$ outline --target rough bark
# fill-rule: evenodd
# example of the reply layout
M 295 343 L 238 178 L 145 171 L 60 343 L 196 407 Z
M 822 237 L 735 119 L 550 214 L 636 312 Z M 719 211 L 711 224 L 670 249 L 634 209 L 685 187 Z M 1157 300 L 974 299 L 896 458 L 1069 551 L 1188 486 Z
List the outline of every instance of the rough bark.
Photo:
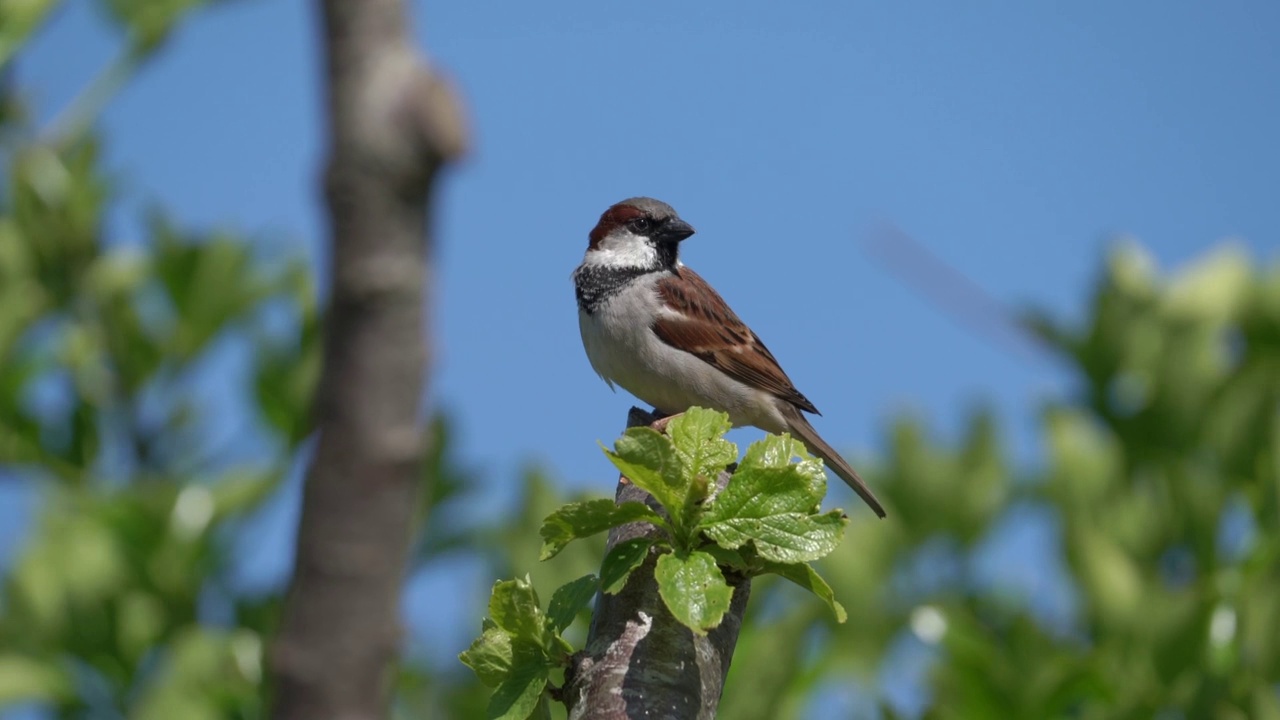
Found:
M 709 720 L 714 719 L 750 594 L 750 579 L 729 577 L 734 593 L 729 610 L 720 626 L 701 638 L 675 620 L 662 602 L 654 576 L 656 555 L 652 555 L 634 572 L 623 590 L 615 595 L 598 594 L 585 650 L 575 655 L 562 692 L 571 720 L 628 720 L 632 719 Z M 634 523 L 610 531 L 608 549 L 626 540 L 658 532 L 650 523 Z M 620 477 L 615 502 L 640 501 L 658 508 L 651 496 Z M 628 427 L 649 425 L 659 418 L 634 407 L 628 417 Z M 717 479 L 718 488 L 723 488 L 731 475 L 726 471 Z
M 318 3 L 322 18 L 329 143 L 324 186 L 330 221 L 332 260 L 323 370 L 316 401 L 317 443 L 306 479 L 294 572 L 270 661 L 274 679 L 273 717 L 283 720 L 369 720 L 386 717 L 393 664 L 399 641 L 399 600 L 419 499 L 420 467 L 426 437 L 420 421 L 429 354 L 425 323 L 429 268 L 430 193 L 439 169 L 462 152 L 466 137 L 459 107 L 449 89 L 410 45 L 402 0 L 323 0 Z

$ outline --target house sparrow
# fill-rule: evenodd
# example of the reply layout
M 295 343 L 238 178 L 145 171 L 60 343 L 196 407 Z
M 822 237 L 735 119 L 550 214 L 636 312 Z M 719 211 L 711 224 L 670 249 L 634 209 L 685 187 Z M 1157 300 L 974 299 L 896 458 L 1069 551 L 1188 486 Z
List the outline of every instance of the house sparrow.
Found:
M 607 210 L 591 232 L 583 263 L 573 272 L 583 344 L 592 367 L 612 388 L 615 383 L 663 413 L 680 413 L 695 405 L 727 413 L 734 426 L 750 425 L 772 433 L 789 432 L 825 461 L 881 518 L 885 511 L 859 475 L 816 432 L 801 412 L 818 413 L 816 407 L 797 390 L 768 349 L 706 281 L 678 260 L 678 244 L 696 232 L 667 204 L 651 198 L 638 197 L 619 202 Z

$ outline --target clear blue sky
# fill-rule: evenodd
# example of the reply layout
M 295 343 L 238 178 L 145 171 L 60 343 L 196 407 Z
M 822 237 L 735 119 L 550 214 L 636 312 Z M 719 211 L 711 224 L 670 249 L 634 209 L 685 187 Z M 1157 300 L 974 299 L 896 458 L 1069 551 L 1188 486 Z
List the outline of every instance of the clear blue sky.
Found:
M 1033 421 L 1039 400 L 1068 388 L 1058 368 L 967 330 L 869 256 L 862 245 L 877 222 L 895 223 L 1002 302 L 1077 313 L 1107 242 L 1119 233 L 1139 237 L 1166 267 L 1185 262 L 1226 236 L 1241 237 L 1259 255 L 1275 258 L 1280 241 L 1280 4 L 1272 2 L 1113 1 L 1033 2 L 842 2 L 632 3 L 567 1 L 552 3 L 417 2 L 415 31 L 469 99 L 477 150 L 440 194 L 436 399 L 458 419 L 462 452 L 505 502 L 518 468 L 533 461 L 572 485 L 611 490 L 612 473 L 594 443 L 614 437 L 632 400 L 597 380 L 580 349 L 570 276 L 598 214 L 617 199 L 644 193 L 670 202 L 700 231 L 684 245 L 685 260 L 713 283 L 773 350 L 801 389 L 826 413 L 816 425 L 833 444 L 866 454 L 882 443 L 886 419 L 910 409 L 949 436 L 972 404 L 987 400 L 999 410 L 1020 458 L 1034 458 Z M 316 28 L 310 2 L 236 0 L 200 13 L 109 109 L 104 122 L 110 156 L 132 202 L 114 226 L 128 236 L 134 211 L 154 201 L 188 225 L 232 227 L 265 236 L 292 238 L 321 257 L 324 237 L 316 183 L 321 137 Z M 20 69 L 42 117 L 53 115 L 115 51 L 115 39 L 86 2 L 76 1 L 44 31 Z
M 1035 399 L 1060 386 L 1052 366 L 1018 355 L 962 327 L 865 253 L 862 243 L 879 221 L 895 223 L 1003 301 L 1072 311 L 1080 305 L 1106 242 L 1119 233 L 1137 235 L 1167 265 L 1183 262 L 1225 236 L 1242 236 L 1265 256 L 1280 243 L 1280 82 L 1280 5 L 1268 2 L 1210 4 L 1185 2 L 962 3 L 819 3 L 651 4 L 629 8 L 608 2 L 416 4 L 415 32 L 468 96 L 477 150 L 441 194 L 436 397 L 460 418 L 465 453 L 499 479 L 533 459 L 570 481 L 608 484 L 609 469 L 591 447 L 621 425 L 629 397 L 613 394 L 593 375 L 579 346 L 569 273 L 579 260 L 590 228 L 605 206 L 628 195 L 649 194 L 671 202 L 700 232 L 685 245 L 685 260 L 712 281 L 773 349 L 798 385 L 826 413 L 818 428 L 846 449 L 872 450 L 887 417 L 910 407 L 952 428 L 969 402 L 991 398 L 1015 421 L 1027 421 Z M 316 190 L 320 147 L 317 22 L 307 2 L 237 0 L 200 13 L 110 108 L 105 123 L 110 157 L 134 203 L 117 220 L 126 235 L 134 208 L 157 201 L 188 225 L 235 227 L 320 248 L 324 237 Z M 20 68 L 43 116 L 54 113 L 113 54 L 115 38 L 82 0 L 54 21 Z M 546 421 L 515 425 L 535 409 Z

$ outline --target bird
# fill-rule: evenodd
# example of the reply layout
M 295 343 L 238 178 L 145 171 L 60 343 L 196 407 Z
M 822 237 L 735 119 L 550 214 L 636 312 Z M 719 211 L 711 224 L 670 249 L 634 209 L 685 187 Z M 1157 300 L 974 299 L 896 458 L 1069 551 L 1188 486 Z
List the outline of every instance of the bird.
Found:
M 573 272 L 582 344 L 592 368 L 612 388 L 619 386 L 665 415 L 677 414 L 696 406 L 727 413 L 733 426 L 752 426 L 774 434 L 791 433 L 854 490 L 881 519 L 886 510 L 858 474 L 814 429 L 803 413 L 819 414 L 816 406 L 798 390 L 760 338 L 739 318 L 709 283 L 680 260 L 679 248 L 695 231 L 669 204 L 649 197 L 635 197 L 615 203 L 604 212 L 590 233 L 583 261 Z

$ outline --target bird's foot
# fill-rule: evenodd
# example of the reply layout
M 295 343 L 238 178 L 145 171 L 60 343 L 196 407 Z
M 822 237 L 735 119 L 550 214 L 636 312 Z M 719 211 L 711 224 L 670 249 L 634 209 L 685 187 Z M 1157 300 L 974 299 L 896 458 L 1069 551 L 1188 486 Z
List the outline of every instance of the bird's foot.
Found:
M 650 427 L 660 433 L 665 434 L 668 426 L 671 421 L 685 414 L 683 412 L 663 417 L 651 423 Z

